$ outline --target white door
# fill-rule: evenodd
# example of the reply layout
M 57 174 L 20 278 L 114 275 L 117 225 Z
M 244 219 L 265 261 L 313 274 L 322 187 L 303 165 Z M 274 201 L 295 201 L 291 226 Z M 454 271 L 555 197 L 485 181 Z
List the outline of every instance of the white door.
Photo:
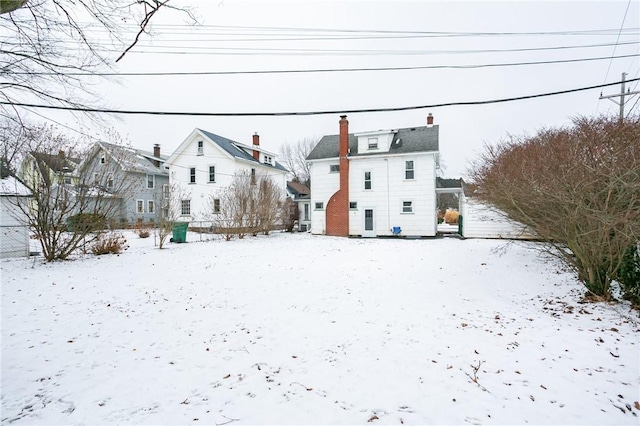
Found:
M 362 234 L 363 237 L 376 237 L 375 226 L 375 221 L 374 210 L 365 208 L 364 211 L 364 226 Z

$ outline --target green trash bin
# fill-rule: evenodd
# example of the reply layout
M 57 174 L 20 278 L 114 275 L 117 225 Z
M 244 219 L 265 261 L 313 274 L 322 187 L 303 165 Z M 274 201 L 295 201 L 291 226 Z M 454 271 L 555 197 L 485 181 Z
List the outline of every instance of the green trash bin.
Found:
M 188 222 L 178 222 L 174 224 L 173 229 L 173 235 L 172 242 L 179 243 L 185 243 L 186 241 L 186 237 L 188 225 Z

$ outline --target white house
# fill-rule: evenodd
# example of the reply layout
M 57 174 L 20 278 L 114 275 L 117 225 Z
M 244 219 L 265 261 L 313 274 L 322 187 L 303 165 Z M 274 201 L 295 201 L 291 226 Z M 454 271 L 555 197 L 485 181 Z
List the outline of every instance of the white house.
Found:
M 399 235 L 408 236 L 435 236 L 437 231 L 436 195 L 435 190 L 436 172 L 439 167 L 438 126 L 433 124 L 433 116 L 429 114 L 426 126 L 388 130 L 349 133 L 347 117 L 342 115 L 339 125 L 340 131 L 338 135 L 324 136 L 307 157 L 311 167 L 311 233 L 318 234 L 371 237 Z
M 287 183 L 287 191 L 288 195 L 295 204 L 296 205 L 297 215 L 296 219 L 298 223 L 297 230 L 301 232 L 307 232 L 311 227 L 311 203 L 310 190 L 307 186 L 300 183 L 291 181 Z
M 26 205 L 26 203 L 19 203 L 15 197 L 30 197 L 32 192 L 15 177 L 3 174 L 2 178 L 0 181 L 0 258 L 17 257 L 25 257 L 29 256 L 29 229 L 28 218 L 18 206 L 19 204 Z
M 181 201 L 181 220 L 188 221 L 202 221 L 209 222 L 212 218 L 211 199 L 217 200 L 216 195 L 221 193 L 230 183 L 237 172 L 246 171 L 256 175 L 265 175 L 270 178 L 282 189 L 282 193 L 286 194 L 288 170 L 276 161 L 276 154 L 265 150 L 260 146 L 259 135 L 255 133 L 252 138 L 252 145 L 246 145 L 226 138 L 201 129 L 196 128 L 191 133 L 172 154 L 164 164 L 169 167 L 170 185 L 177 185 L 186 193 Z

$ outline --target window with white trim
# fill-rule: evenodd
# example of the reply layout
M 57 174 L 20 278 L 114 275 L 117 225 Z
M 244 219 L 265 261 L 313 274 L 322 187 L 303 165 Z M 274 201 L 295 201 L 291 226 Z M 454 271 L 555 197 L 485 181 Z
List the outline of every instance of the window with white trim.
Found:
M 142 214 L 145 212 L 144 207 L 144 200 L 137 200 L 136 203 L 136 211 L 138 214 Z
M 350 202 L 349 205 L 349 209 L 352 210 L 356 210 L 357 208 L 357 202 Z
M 191 167 L 189 170 L 189 183 L 196 183 L 196 169 L 195 167 Z
M 304 211 L 303 220 L 308 221 L 310 220 L 310 214 L 309 209 L 310 211 L 310 206 L 308 203 L 304 203 Z
M 330 165 L 330 173 L 336 173 L 340 171 L 339 164 L 334 164 Z
M 107 176 L 107 185 L 106 185 L 108 189 L 112 189 L 114 185 L 114 178 L 112 173 L 109 173 Z
M 364 173 L 364 189 L 366 190 L 370 190 L 372 189 L 371 172 L 369 171 L 365 172 Z
M 209 166 L 209 178 L 208 182 L 213 183 L 214 183 L 216 179 L 215 172 L 215 166 Z
M 414 162 L 413 160 L 409 160 L 405 162 L 405 179 L 410 180 L 414 179 Z
M 155 176 L 151 174 L 148 174 L 147 177 L 147 182 L 146 187 L 149 189 L 154 189 L 155 185 Z
M 403 201 L 402 204 L 402 213 L 413 213 L 413 202 L 411 201 Z
M 182 200 L 181 201 L 181 215 L 186 216 L 184 215 L 189 215 L 191 214 L 190 209 L 190 199 L 184 199 Z
M 378 138 L 376 137 L 372 138 L 368 138 L 368 149 L 378 149 Z
M 324 208 L 323 203 L 324 202 L 316 202 L 315 205 L 315 209 L 318 210 L 322 210 Z
M 169 197 L 169 184 L 163 184 L 162 187 L 162 195 L 164 199 L 170 198 Z
M 203 156 L 203 141 L 198 141 L 197 144 L 197 155 L 201 156 L 202 154 Z
M 148 200 L 147 203 L 147 212 L 151 214 L 154 214 L 155 212 L 155 205 L 154 200 Z
M 213 211 L 215 214 L 219 214 L 220 212 L 220 199 L 217 198 L 213 200 Z

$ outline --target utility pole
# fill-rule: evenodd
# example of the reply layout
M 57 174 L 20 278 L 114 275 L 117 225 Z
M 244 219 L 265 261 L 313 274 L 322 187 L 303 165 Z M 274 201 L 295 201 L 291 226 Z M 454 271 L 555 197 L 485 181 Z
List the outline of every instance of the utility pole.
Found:
M 640 93 L 640 91 L 635 91 L 631 92 L 628 88 L 626 93 L 625 90 L 625 82 L 627 74 L 623 72 L 621 80 L 621 93 L 617 94 L 603 96 L 602 92 L 599 99 L 609 99 L 613 102 L 619 105 L 620 108 L 619 117 L 620 122 L 622 122 L 624 118 L 624 106 L 626 101 L 625 98 L 628 97 L 629 99 L 633 96 Z M 620 98 L 620 101 L 615 100 L 612 98 Z

